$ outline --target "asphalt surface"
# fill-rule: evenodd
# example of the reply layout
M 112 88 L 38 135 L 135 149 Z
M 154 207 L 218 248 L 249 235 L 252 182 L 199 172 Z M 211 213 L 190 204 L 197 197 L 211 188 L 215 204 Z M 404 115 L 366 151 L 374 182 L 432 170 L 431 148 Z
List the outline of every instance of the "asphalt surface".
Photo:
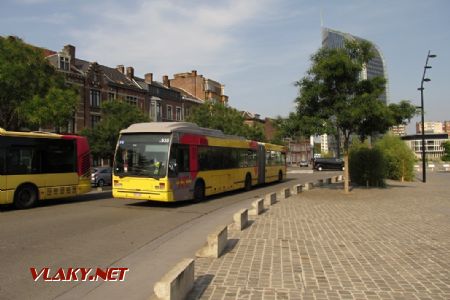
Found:
M 248 192 L 241 191 L 218 195 L 198 204 L 188 203 L 164 204 L 111 198 L 110 191 L 92 193 L 71 199 L 49 200 L 30 210 L 15 210 L 10 206 L 0 206 L 0 299 L 72 299 L 76 298 L 99 299 L 147 299 L 152 293 L 153 285 L 166 272 L 183 257 L 193 257 L 196 251 L 204 244 L 207 234 L 217 226 L 231 222 L 233 213 L 242 208 L 247 208 L 255 198 L 300 182 L 310 181 L 341 173 L 337 172 L 326 172 L 308 173 L 296 167 L 284 182 L 256 188 Z M 33 281 L 30 268 L 40 269 L 46 267 L 55 271 L 59 268 L 75 268 L 80 267 L 103 268 L 112 266 L 130 268 L 124 282 L 55 282 Z

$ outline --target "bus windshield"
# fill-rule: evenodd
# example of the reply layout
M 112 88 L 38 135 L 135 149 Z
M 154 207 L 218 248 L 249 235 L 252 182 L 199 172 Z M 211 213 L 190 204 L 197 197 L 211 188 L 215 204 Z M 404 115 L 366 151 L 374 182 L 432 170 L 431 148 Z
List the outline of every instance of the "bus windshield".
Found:
M 170 134 L 153 134 L 122 134 L 119 138 L 115 156 L 114 167 L 114 174 L 118 176 L 151 177 L 158 178 L 166 176 L 167 164 L 170 140 Z

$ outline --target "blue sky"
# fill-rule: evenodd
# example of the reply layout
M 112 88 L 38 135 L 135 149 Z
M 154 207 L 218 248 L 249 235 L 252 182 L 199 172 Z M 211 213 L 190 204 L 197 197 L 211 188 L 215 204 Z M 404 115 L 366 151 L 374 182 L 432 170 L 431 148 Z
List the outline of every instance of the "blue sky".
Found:
M 58 51 L 66 44 L 76 45 L 76 57 L 114 67 L 119 64 L 134 67 L 137 77 L 152 71 L 155 79 L 161 81 L 162 76 L 195 70 L 206 77 L 223 83 L 231 106 L 269 117 L 286 116 L 294 109 L 294 100 L 298 92 L 294 82 L 302 78 L 310 65 L 309 57 L 321 46 L 321 11 L 324 26 L 365 38 L 377 44 L 383 53 L 387 64 L 389 80 L 390 103 L 405 99 L 420 105 L 419 86 L 428 49 L 438 56 L 431 61 L 432 68 L 426 72 L 432 81 L 425 85 L 425 100 L 426 120 L 450 120 L 450 0 L 343 0 L 339 1 L 285 0 L 147 0 L 110 1 L 30 0 L 1 0 L 0 5 L 0 35 L 15 35 L 32 44 Z

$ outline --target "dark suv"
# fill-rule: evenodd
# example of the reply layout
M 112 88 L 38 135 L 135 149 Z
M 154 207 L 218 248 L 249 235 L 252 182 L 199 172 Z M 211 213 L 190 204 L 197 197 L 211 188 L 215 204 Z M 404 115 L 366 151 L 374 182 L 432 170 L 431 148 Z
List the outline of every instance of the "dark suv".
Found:
M 313 168 L 319 171 L 326 170 L 324 169 L 335 170 L 344 170 L 344 163 L 342 159 L 336 158 L 315 158 L 313 161 Z

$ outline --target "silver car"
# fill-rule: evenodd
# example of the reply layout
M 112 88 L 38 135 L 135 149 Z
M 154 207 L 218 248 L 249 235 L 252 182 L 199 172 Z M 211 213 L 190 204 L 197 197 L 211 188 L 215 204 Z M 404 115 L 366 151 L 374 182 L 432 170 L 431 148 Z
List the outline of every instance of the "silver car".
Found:
M 92 169 L 91 176 L 91 185 L 101 187 L 105 185 L 111 185 L 112 181 L 112 171 L 111 167 L 97 167 Z

